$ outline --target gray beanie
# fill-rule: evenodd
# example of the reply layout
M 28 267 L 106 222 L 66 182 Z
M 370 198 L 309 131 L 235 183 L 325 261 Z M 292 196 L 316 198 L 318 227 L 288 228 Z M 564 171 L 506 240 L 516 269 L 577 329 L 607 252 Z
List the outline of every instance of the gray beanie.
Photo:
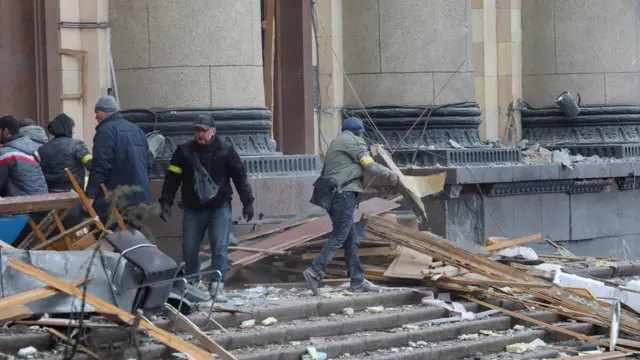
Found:
M 119 105 L 117 101 L 114 97 L 110 96 L 102 96 L 97 102 L 95 106 L 95 111 L 116 112 L 118 112 L 120 109 Z

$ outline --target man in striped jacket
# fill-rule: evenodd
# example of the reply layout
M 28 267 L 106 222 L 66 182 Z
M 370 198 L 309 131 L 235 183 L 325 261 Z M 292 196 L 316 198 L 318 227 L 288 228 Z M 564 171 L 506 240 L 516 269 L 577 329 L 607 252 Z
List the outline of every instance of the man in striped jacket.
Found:
M 37 151 L 38 145 L 29 138 L 20 134 L 19 131 L 20 125 L 18 120 L 12 116 L 0 117 L 0 140 L 3 145 L 0 149 L 0 196 L 17 196 L 47 194 L 48 189 L 44 175 L 39 164 L 40 158 Z

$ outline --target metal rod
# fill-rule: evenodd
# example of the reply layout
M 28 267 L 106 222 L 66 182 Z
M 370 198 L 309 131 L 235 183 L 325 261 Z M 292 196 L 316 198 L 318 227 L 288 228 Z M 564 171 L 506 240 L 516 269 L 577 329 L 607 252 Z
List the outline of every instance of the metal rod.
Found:
M 61 28 L 109 28 L 110 24 L 107 22 L 76 22 L 61 21 L 59 24 Z

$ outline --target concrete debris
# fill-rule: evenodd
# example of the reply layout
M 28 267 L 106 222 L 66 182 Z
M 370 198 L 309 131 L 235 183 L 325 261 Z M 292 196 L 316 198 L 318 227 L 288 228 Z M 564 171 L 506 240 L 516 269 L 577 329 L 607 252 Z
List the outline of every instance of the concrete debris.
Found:
M 343 310 L 343 314 L 346 315 L 353 315 L 354 313 L 355 312 L 353 308 L 344 308 Z
M 528 143 L 523 143 L 525 140 L 521 143 L 522 147 L 523 162 L 530 165 L 553 164 L 561 164 L 568 168 L 573 169 L 572 163 L 595 163 L 605 161 L 597 155 L 586 157 L 579 155 L 571 155 L 567 149 L 563 149 L 551 151 L 543 147 L 538 144 L 528 145 Z
M 256 321 L 255 319 L 251 319 L 249 320 L 243 321 L 240 326 L 240 328 L 245 329 L 249 329 L 254 327 L 256 323 Z
M 508 248 L 501 250 L 495 253 L 491 258 L 495 260 L 508 259 L 518 259 L 535 261 L 538 260 L 537 253 L 532 249 L 528 247 L 520 246 L 513 246 Z
M 475 319 L 475 314 L 466 310 L 460 303 L 435 299 L 431 296 L 427 296 L 421 300 L 421 304 L 428 306 L 440 307 L 446 309 L 465 320 L 471 320 Z
M 279 322 L 278 321 L 276 318 L 272 317 L 268 317 L 268 318 L 263 320 L 261 323 L 264 326 L 268 326 L 273 325 Z
M 542 346 L 544 346 L 547 344 L 545 342 L 539 339 L 537 339 L 529 343 L 519 343 L 508 345 L 507 345 L 505 350 L 508 352 L 513 353 L 522 353 L 534 350 L 535 349 Z
M 36 355 L 38 353 L 37 349 L 31 346 L 30 347 L 24 348 L 19 350 L 17 354 L 18 357 L 25 358 Z
M 463 334 L 458 337 L 459 340 L 474 340 L 479 338 L 479 334 L 478 333 L 475 333 L 471 334 Z
M 515 325 L 513 328 L 513 330 L 517 331 L 521 331 L 525 329 L 526 328 L 522 325 Z
M 452 147 L 456 149 L 464 149 L 466 148 L 455 141 L 451 139 L 449 139 L 449 142 Z
M 373 307 L 367 307 L 366 310 L 367 312 L 372 313 L 380 313 L 384 312 L 384 307 L 382 306 L 375 306 Z

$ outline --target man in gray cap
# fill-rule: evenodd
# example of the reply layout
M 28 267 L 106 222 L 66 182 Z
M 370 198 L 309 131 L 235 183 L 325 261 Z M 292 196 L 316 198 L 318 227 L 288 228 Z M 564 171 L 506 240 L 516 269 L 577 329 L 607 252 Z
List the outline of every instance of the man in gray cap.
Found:
M 124 119 L 119 112 L 120 108 L 115 98 L 111 96 L 104 96 L 98 100 L 95 106 L 96 119 L 98 123 L 93 141 L 93 157 L 89 177 L 85 193 L 91 200 L 104 200 L 101 184 L 104 184 L 110 192 L 121 186 L 137 187 L 141 190 L 126 197 L 130 205 L 150 202 L 150 185 L 149 172 L 150 164 L 148 144 L 144 132 L 137 126 Z M 102 219 L 109 209 L 105 201 L 101 201 L 93 206 Z

